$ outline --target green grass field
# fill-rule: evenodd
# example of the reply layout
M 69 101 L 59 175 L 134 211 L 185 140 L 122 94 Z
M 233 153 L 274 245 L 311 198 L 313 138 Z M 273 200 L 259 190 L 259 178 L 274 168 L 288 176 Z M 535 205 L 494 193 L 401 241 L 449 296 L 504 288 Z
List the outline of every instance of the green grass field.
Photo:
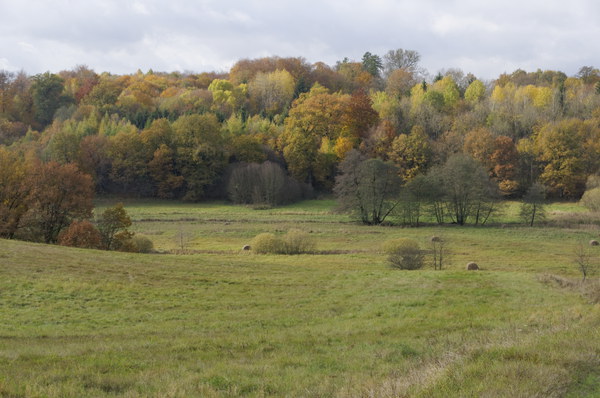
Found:
M 517 224 L 517 204 L 508 204 L 503 217 L 490 227 L 431 226 L 416 228 L 358 225 L 344 215 L 332 213 L 333 201 L 319 200 L 268 210 L 257 210 L 217 203 L 189 204 L 162 201 L 124 202 L 134 222 L 133 230 L 152 239 L 159 254 L 131 254 L 76 249 L 12 241 L 0 240 L 0 397 L 525 397 L 600 397 L 600 305 L 589 296 L 598 288 L 598 272 L 583 286 L 573 259 L 576 246 L 600 237 L 599 228 L 590 225 L 526 227 Z M 387 238 L 412 237 L 425 247 L 432 234 L 444 237 L 452 253 L 444 270 L 399 271 L 389 268 L 380 247 Z M 301 228 L 317 241 L 316 255 L 256 255 L 240 249 L 260 232 L 284 233 L 291 228 Z M 576 204 L 554 204 L 549 210 L 553 218 L 566 213 L 583 212 Z M 467 261 L 476 261 L 484 270 L 470 273 L 463 269 Z M 98 203 L 98 211 L 115 203 L 105 199 Z M 594 258 L 600 258 L 600 247 L 591 248 Z

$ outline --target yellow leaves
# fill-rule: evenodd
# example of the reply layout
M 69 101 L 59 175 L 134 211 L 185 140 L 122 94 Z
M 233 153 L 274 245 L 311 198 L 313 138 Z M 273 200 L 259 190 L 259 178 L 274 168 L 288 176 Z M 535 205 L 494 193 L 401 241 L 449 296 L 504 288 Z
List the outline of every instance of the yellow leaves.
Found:
M 484 98 L 486 89 L 483 83 L 479 80 L 474 80 L 468 87 L 465 92 L 464 97 L 469 103 L 474 104 L 480 101 Z
M 349 137 L 338 137 L 335 143 L 333 150 L 338 159 L 344 159 L 347 153 L 351 150 L 355 148 L 356 144 L 356 140 Z
M 549 123 L 543 126 L 535 135 L 533 145 L 537 160 L 543 164 L 544 168 L 540 178 L 549 187 L 561 195 L 576 196 L 581 194 L 587 175 L 598 167 L 598 146 L 592 144 L 600 140 L 600 129 L 591 123 L 576 119 L 567 119 L 556 123 Z
M 169 87 L 162 92 L 160 96 L 162 98 L 170 98 L 175 96 L 181 93 L 183 90 L 179 88 L 171 86 L 172 87 Z
M 393 140 L 391 150 L 389 154 L 390 158 L 399 169 L 399 175 L 405 180 L 410 180 L 426 169 L 431 157 L 431 147 L 427 136 L 421 126 L 415 125 L 409 135 L 401 134 Z
M 491 96 L 491 100 L 496 103 L 503 103 L 512 100 L 514 96 L 516 89 L 515 85 L 511 82 L 503 86 L 497 85 L 495 86 Z
M 411 102 L 413 109 L 419 106 L 423 103 L 425 95 L 426 90 L 423 84 L 416 84 L 411 90 L 410 92 Z
M 460 97 L 460 93 L 457 86 L 455 82 L 451 76 L 445 76 L 445 77 L 433 84 L 432 90 L 440 92 L 443 96 L 444 100 L 444 105 L 447 107 L 453 107 L 459 101 Z
M 517 89 L 514 95 L 514 102 L 524 105 L 531 104 L 537 108 L 544 108 L 548 106 L 552 103 L 553 92 L 551 88 L 547 87 L 530 85 L 526 85 Z
M 576 78 L 571 77 L 566 79 L 564 83 L 565 91 L 565 96 L 567 100 L 574 100 L 578 95 L 584 85 L 582 81 L 581 80 Z
M 377 112 L 380 118 L 386 120 L 394 120 L 399 110 L 400 106 L 400 101 L 395 97 L 390 96 L 385 92 L 375 92 L 371 94 L 372 105 L 373 109 Z
M 548 87 L 537 87 L 537 88 L 533 102 L 534 106 L 541 108 L 549 106 L 552 102 L 552 89 Z
M 272 115 L 282 112 L 289 105 L 293 98 L 296 86 L 295 78 L 286 70 L 278 70 L 268 73 L 258 72 L 248 87 L 252 104 L 257 110 L 262 109 Z

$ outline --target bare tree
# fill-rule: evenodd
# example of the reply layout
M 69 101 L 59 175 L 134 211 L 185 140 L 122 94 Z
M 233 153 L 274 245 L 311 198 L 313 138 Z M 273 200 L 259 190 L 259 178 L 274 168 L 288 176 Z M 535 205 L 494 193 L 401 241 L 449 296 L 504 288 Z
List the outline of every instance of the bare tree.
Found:
M 340 209 L 352 212 L 364 223 L 372 225 L 381 224 L 399 203 L 398 195 L 401 181 L 394 166 L 379 159 L 365 159 L 357 150 L 351 150 L 339 167 L 341 174 L 336 177 L 336 183 L 334 189 Z
M 176 242 L 182 253 L 186 251 L 190 241 L 191 241 L 192 237 L 190 233 L 184 229 L 182 224 L 180 224 L 178 228 L 178 230 L 175 237 L 176 241 Z
M 434 236 L 430 239 L 433 258 L 434 270 L 442 270 L 443 266 L 447 261 L 447 241 L 439 236 Z
M 574 261 L 582 274 L 583 278 L 582 279 L 582 283 L 585 282 L 588 275 L 591 270 L 592 263 L 591 256 L 587 248 L 581 243 L 580 243 L 575 250 Z
M 422 71 L 419 67 L 420 55 L 417 51 L 411 50 L 397 49 L 395 50 L 391 50 L 386 53 L 383 58 L 383 65 L 387 76 L 393 71 L 399 69 L 403 69 L 415 75 Z

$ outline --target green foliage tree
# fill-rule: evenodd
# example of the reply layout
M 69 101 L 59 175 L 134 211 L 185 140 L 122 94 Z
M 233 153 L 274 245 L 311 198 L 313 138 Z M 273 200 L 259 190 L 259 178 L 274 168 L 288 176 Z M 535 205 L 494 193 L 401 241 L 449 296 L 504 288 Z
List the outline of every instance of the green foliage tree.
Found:
M 34 109 L 35 109 L 35 120 L 42 126 L 46 126 L 52 122 L 55 112 L 70 99 L 63 95 L 64 89 L 63 80 L 57 75 L 46 72 L 47 73 L 37 75 L 33 77 L 33 82 L 31 86 Z
M 127 131 L 121 131 L 109 139 L 108 155 L 110 158 L 111 169 L 110 174 L 111 181 L 116 184 L 120 192 L 129 194 L 134 193 L 141 195 L 150 191 L 150 181 L 148 173 L 148 157 L 145 146 L 139 133 L 136 128 L 132 128 Z
M 485 96 L 486 89 L 483 83 L 479 80 L 475 80 L 468 86 L 465 92 L 464 97 L 466 101 L 472 105 L 476 104 L 483 100 Z
M 209 86 L 208 89 L 212 94 L 213 98 L 213 105 L 212 110 L 216 112 L 225 118 L 244 107 L 246 101 L 248 90 L 247 84 L 243 84 L 235 85 L 229 81 L 224 79 L 214 79 Z
M 362 65 L 364 69 L 374 77 L 380 77 L 381 70 L 383 69 L 383 64 L 381 58 L 377 55 L 372 54 L 366 51 L 362 58 Z
M 220 124 L 214 114 L 205 114 L 201 115 L 183 115 L 173 123 L 174 139 L 174 144 L 176 148 L 176 167 L 185 180 L 185 193 L 183 199 L 188 200 L 199 200 L 206 196 L 210 187 L 215 184 L 225 168 L 227 159 L 224 149 L 224 141 L 220 131 Z
M 133 235 L 126 229 L 132 225 L 131 219 L 125 209 L 123 203 L 118 203 L 114 206 L 106 209 L 105 210 L 97 221 L 98 229 L 101 235 L 104 248 L 108 250 L 113 250 L 118 248 L 121 242 L 119 242 L 132 237 Z

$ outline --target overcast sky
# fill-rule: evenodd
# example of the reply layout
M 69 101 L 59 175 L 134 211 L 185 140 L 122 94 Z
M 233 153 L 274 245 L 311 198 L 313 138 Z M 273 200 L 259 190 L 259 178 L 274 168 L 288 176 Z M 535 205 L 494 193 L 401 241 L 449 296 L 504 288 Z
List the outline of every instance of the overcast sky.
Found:
M 71 69 L 77 65 L 87 65 L 97 72 L 132 73 L 139 69 L 161 71 L 227 71 L 239 59 L 277 55 L 282 57 L 301 56 L 312 62 L 322 61 L 331 65 L 345 57 L 358 61 L 366 51 L 382 56 L 389 50 L 399 48 L 417 50 L 421 55 L 421 65 L 433 74 L 444 68 L 459 68 L 485 79 L 492 79 L 504 72 L 511 72 L 518 68 L 530 71 L 541 69 L 561 70 L 572 76 L 584 65 L 600 66 L 600 0 L 364 0 L 272 0 L 0 0 L 0 69 L 23 70 L 30 74 Z

